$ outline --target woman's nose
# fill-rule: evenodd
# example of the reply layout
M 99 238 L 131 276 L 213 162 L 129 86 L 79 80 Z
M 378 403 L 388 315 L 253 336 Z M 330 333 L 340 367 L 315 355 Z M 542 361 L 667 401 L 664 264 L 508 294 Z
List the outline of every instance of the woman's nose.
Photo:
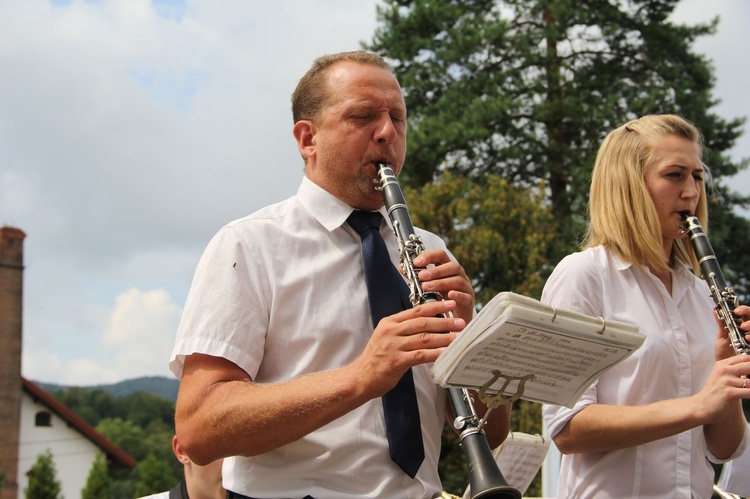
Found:
M 691 180 L 687 182 L 685 187 L 684 187 L 682 195 L 686 198 L 694 198 L 699 196 L 700 194 L 699 181 L 691 179 Z

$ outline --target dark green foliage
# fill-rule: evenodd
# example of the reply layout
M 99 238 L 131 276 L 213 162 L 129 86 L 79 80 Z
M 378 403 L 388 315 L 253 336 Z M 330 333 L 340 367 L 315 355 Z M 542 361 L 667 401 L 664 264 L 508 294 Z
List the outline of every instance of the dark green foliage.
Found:
M 135 491 L 136 498 L 168 490 L 172 488 L 179 480 L 176 479 L 169 465 L 155 456 L 151 454 L 138 465 L 137 473 L 139 478 Z
M 116 396 L 103 389 L 92 389 L 77 387 L 73 387 L 53 392 L 53 395 L 88 423 L 96 427 L 102 419 L 120 417 L 143 427 L 153 420 L 159 420 L 171 428 L 174 424 L 174 402 L 152 393 L 138 392 L 121 397 Z
M 733 162 L 726 154 L 741 133 L 744 119 L 725 120 L 712 112 L 714 79 L 710 62 L 690 49 L 695 38 L 715 32 L 716 20 L 692 27 L 672 24 L 668 19 L 678 0 L 626 0 L 618 3 L 604 0 L 397 0 L 385 0 L 377 10 L 381 24 L 368 48 L 389 58 L 404 89 L 409 111 L 409 154 L 402 181 L 416 187 L 432 181 L 445 169 L 480 178 L 487 172 L 498 173 L 515 185 L 530 187 L 544 179 L 548 187 L 548 197 L 557 220 L 556 243 L 547 257 L 552 265 L 575 247 L 584 222 L 590 172 L 598 145 L 606 132 L 632 118 L 649 113 L 677 113 L 696 123 L 705 136 L 706 159 L 717 179 L 712 216 L 729 226 L 742 225 L 732 210 L 736 206 L 747 206 L 748 198 L 730 193 L 721 181 L 746 166 L 746 162 Z M 741 248 L 749 244 L 747 231 L 728 237 L 717 232 L 717 253 L 745 291 L 748 254 L 731 254 L 727 247 Z
M 112 495 L 112 499 L 131 499 L 138 496 L 135 495 L 135 490 L 137 482 L 136 472 L 124 469 L 110 469 L 109 474 L 112 479 L 111 489 Z
M 737 293 L 742 304 L 750 304 L 750 276 L 747 271 L 750 267 L 750 252 L 745 250 L 750 244 L 746 237 L 750 232 L 750 221 L 737 215 L 733 210 L 732 206 L 740 204 L 734 201 L 734 197 L 726 188 L 720 187 L 714 195 L 714 201 L 710 208 L 710 229 L 709 236 L 727 282 Z
M 141 464 L 149 457 L 161 463 L 155 469 L 165 471 L 165 478 L 173 483 L 166 490 L 176 483 L 175 476 L 182 476 L 182 466 L 172 453 L 171 440 L 174 433 L 174 401 L 164 399 L 157 395 L 149 393 L 132 393 L 123 397 L 117 397 L 103 389 L 89 389 L 72 387 L 55 391 L 53 395 L 88 422 L 95 426 L 96 430 Z M 112 499 L 131 499 L 139 496 L 135 494 L 137 483 L 141 480 L 140 471 L 109 469 L 107 473 L 111 481 L 109 487 Z
M 167 426 L 159 418 L 147 423 L 144 429 L 145 437 L 143 443 L 144 447 L 148 453 L 153 455 L 162 461 L 169 464 L 174 475 L 181 476 L 183 471 L 183 466 L 176 458 L 172 449 L 172 438 L 174 434 L 174 425 Z
M 538 298 L 551 268 L 545 258 L 554 240 L 554 216 L 543 200 L 544 185 L 532 190 L 513 186 L 497 174 L 487 174 L 482 179 L 445 172 L 436 182 L 427 184 L 418 189 L 405 188 L 404 193 L 415 225 L 429 228 L 445 239 L 451 251 L 472 278 L 478 306 L 486 303 L 500 291 L 511 291 Z
M 57 499 L 61 498 L 61 485 L 57 478 L 56 469 L 51 452 L 49 449 L 38 456 L 36 461 L 28 473 L 28 486 L 24 490 L 25 499 Z
M 144 459 L 149 453 L 144 447 L 145 435 L 144 429 L 130 420 L 119 418 L 108 418 L 102 419 L 95 429 L 126 452 L 137 461 Z
M 171 441 L 174 431 L 172 426 L 167 427 L 159 418 L 148 423 L 145 428 L 130 420 L 119 418 L 106 418 L 101 421 L 97 427 L 97 431 L 113 442 L 137 461 L 141 462 L 150 455 L 160 460 L 169 466 L 173 474 L 181 472 L 182 466 L 172 453 Z
M 99 453 L 94 462 L 87 478 L 86 484 L 81 494 L 81 499 L 112 499 L 112 480 L 108 474 L 105 454 Z
M 160 421 L 164 424 L 173 427 L 174 425 L 174 404 L 157 395 L 142 392 L 139 392 L 117 399 L 122 404 L 117 404 L 119 413 L 124 415 L 127 419 L 143 427 L 147 426 L 151 421 Z

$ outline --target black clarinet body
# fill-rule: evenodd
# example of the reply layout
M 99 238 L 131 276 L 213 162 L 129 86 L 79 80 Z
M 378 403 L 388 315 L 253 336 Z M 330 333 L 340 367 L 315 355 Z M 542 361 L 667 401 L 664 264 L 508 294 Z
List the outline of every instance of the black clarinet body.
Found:
M 509 485 L 499 469 L 493 455 L 483 429 L 485 422 L 479 418 L 473 406 L 471 394 L 465 389 L 452 388 L 448 390 L 449 399 L 455 413 L 454 427 L 459 433 L 460 446 L 467 462 L 472 499 L 494 498 L 519 499 L 523 496 L 520 492 Z M 383 193 L 386 207 L 399 247 L 400 263 L 410 289 L 410 299 L 413 305 L 422 304 L 442 300 L 442 296 L 438 293 L 425 292 L 418 277 L 420 268 L 414 267 L 413 260 L 426 249 L 420 238 L 416 235 L 402 190 L 390 165 L 385 163 L 377 163 L 379 182 L 379 188 Z
M 684 215 L 685 229 L 697 258 L 703 278 L 709 286 L 711 296 L 715 304 L 715 309 L 727 332 L 733 348 L 737 355 L 750 353 L 750 345 L 745 339 L 745 332 L 740 329 L 741 319 L 733 311 L 739 304 L 737 296 L 733 289 L 727 285 L 722 271 L 708 238 L 697 217 L 690 215 Z

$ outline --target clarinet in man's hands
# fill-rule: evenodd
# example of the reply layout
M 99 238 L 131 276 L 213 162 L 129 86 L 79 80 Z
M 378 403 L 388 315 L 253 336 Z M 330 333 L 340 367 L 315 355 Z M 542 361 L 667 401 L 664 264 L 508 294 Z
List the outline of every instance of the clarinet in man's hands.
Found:
M 471 499 L 497 498 L 502 499 L 521 499 L 521 493 L 508 484 L 498 467 L 483 430 L 486 420 L 479 418 L 473 406 L 470 392 L 465 389 L 452 388 L 448 390 L 450 400 L 456 416 L 454 427 L 459 432 L 460 444 L 468 464 Z M 414 266 L 413 260 L 426 249 L 420 238 L 415 232 L 402 190 L 392 169 L 389 164 L 380 162 L 376 164 L 379 178 L 379 188 L 383 193 L 386 207 L 399 246 L 400 262 L 410 289 L 410 301 L 415 305 L 442 300 L 440 293 L 424 292 L 421 281 L 417 277 L 420 269 Z

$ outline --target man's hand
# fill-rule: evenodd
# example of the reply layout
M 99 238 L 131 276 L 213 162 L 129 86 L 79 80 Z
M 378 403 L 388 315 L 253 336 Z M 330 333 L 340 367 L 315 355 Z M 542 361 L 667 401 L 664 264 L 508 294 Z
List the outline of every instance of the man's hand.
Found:
M 395 386 L 398 381 L 408 369 L 420 364 L 434 362 L 450 343 L 457 337 L 457 333 L 465 328 L 466 320 L 456 317 L 443 317 L 456 309 L 456 303 L 452 300 L 442 300 L 417 306 L 382 319 L 374 331 L 364 351 L 351 365 L 357 371 L 370 398 L 381 396 Z
M 455 316 L 463 319 L 468 323 L 472 318 L 475 311 L 475 295 L 473 287 L 466 273 L 461 265 L 450 258 L 444 250 L 435 249 L 424 251 L 412 262 L 416 267 L 424 269 L 419 271 L 418 276 L 422 283 L 423 290 L 427 292 L 439 292 L 444 298 L 456 301 L 456 307 L 453 312 Z

